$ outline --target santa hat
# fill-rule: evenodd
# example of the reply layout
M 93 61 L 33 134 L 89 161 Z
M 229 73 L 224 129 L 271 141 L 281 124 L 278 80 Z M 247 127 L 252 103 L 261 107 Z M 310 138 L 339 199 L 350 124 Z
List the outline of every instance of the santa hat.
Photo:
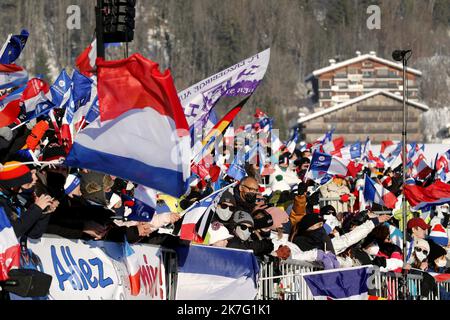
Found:
M 64 185 L 64 189 L 66 194 L 68 195 L 74 191 L 80 184 L 81 180 L 80 180 L 79 176 L 73 174 L 69 174 Z
M 446 230 L 441 224 L 437 224 L 433 226 L 429 235 L 429 239 L 433 240 L 436 244 L 438 244 L 442 246 L 447 246 L 449 241 L 448 238 Z
M 13 162 L 8 162 L 4 164 L 4 168 L 0 166 L 0 186 L 7 188 L 19 187 L 25 184 L 32 182 L 32 176 L 29 167 L 21 163 L 16 161 L 11 161 Z

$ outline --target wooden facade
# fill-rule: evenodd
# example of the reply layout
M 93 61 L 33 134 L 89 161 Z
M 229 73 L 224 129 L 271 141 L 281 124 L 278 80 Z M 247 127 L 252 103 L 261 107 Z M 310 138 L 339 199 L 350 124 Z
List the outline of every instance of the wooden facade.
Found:
M 313 141 L 323 134 L 327 131 L 335 128 L 334 137 L 344 136 L 346 143 L 359 141 L 364 142 L 368 136 L 374 144 L 378 144 L 382 141 L 387 140 L 401 140 L 403 107 L 403 102 L 381 93 L 364 100 L 350 105 L 303 123 L 306 141 Z M 420 142 L 424 141 L 424 136 L 420 122 L 420 116 L 425 110 L 409 103 L 408 106 L 408 140 Z

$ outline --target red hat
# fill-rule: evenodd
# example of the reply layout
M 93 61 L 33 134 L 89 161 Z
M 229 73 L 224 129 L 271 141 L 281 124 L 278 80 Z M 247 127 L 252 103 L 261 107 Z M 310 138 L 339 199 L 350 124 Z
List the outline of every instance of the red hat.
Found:
M 426 223 L 422 218 L 413 218 L 409 220 L 407 224 L 407 228 L 408 230 L 412 230 L 412 228 L 417 227 L 422 228 L 420 229 L 426 230 L 430 228 L 431 226 Z
M 19 187 L 25 184 L 32 182 L 32 177 L 30 169 L 25 165 L 19 162 L 14 161 L 12 162 L 8 162 L 4 164 L 4 168 L 0 168 L 0 186 L 7 188 Z

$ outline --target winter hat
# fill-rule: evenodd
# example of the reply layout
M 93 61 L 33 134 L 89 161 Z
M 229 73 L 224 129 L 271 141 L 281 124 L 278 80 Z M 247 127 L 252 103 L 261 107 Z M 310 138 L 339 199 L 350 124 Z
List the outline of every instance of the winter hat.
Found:
M 424 230 L 426 230 L 430 228 L 430 226 L 421 218 L 411 218 L 407 223 L 407 229 L 410 230 L 415 227 L 419 227 Z
M 64 147 L 63 147 L 57 143 L 52 143 L 48 145 L 47 145 L 43 151 L 43 154 L 42 161 L 52 161 L 61 159 L 66 157 L 66 153 Z
M 414 247 L 418 247 L 426 249 L 428 252 L 429 254 L 430 250 L 430 246 L 428 242 L 428 241 L 421 239 L 415 239 L 414 242 Z
M 336 209 L 331 205 L 326 205 L 320 209 L 320 215 L 324 216 L 327 215 L 336 215 Z
M 258 210 L 254 213 L 253 217 L 254 223 L 254 228 L 257 229 L 262 229 L 269 228 L 273 226 L 273 221 L 272 217 L 269 213 L 264 210 Z
M 80 185 L 81 181 L 78 175 L 73 174 L 69 174 L 64 185 L 65 194 L 69 195 L 72 192 Z
M 441 224 L 437 224 L 432 227 L 432 228 L 429 235 L 429 239 L 433 240 L 436 244 L 443 246 L 447 246 L 449 241 L 446 230 L 445 229 Z
M 219 203 L 223 203 L 225 202 L 230 203 L 234 206 L 236 206 L 236 200 L 231 192 L 227 190 L 227 191 L 224 192 L 221 197 Z
M 208 231 L 210 235 L 209 242 L 209 244 L 213 244 L 219 241 L 226 240 L 233 238 L 233 235 L 229 233 L 228 229 L 220 223 L 216 222 L 211 224 Z
M 273 224 L 271 228 L 272 230 L 276 230 L 278 228 L 283 227 L 281 226 L 289 221 L 289 217 L 287 213 L 283 210 L 277 207 L 271 207 L 265 210 L 271 215 L 273 222 Z
M 13 161 L 4 164 L 3 168 L 0 167 L 0 186 L 6 188 L 10 188 L 19 187 L 25 184 L 32 182 L 32 176 L 29 167 L 19 162 Z
M 298 224 L 298 231 L 299 233 L 304 232 L 309 228 L 314 225 L 320 222 L 324 222 L 323 221 L 317 214 L 306 214 Z
M 249 225 L 254 226 L 254 222 L 253 219 L 249 213 L 242 211 L 238 211 L 234 213 L 233 218 L 233 222 L 237 225 L 245 223 L 251 224 Z
M 429 241 L 430 251 L 428 257 L 428 261 L 434 265 L 434 260 L 442 256 L 446 256 L 447 255 L 447 251 L 441 246 L 435 243 L 434 241 L 430 240 Z

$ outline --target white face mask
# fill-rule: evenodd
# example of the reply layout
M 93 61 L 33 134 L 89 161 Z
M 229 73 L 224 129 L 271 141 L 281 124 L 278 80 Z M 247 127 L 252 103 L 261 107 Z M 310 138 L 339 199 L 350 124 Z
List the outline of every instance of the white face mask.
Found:
M 436 264 L 438 267 L 445 267 L 447 263 L 447 260 L 445 259 L 441 259 L 437 261 Z
M 231 217 L 233 215 L 233 211 L 230 210 L 230 208 L 222 209 L 219 205 L 216 210 L 216 212 L 219 218 L 223 221 L 228 221 Z
M 368 249 L 367 247 L 366 251 L 367 253 L 372 256 L 376 256 L 378 254 L 379 250 L 379 246 L 376 244 L 371 245 Z
M 415 254 L 417 258 L 420 262 L 424 261 L 426 259 L 427 255 L 426 255 L 422 252 L 415 252 Z
M 248 240 L 251 234 L 251 233 L 248 228 L 246 230 L 242 230 L 240 226 L 236 227 L 236 234 L 241 240 L 246 241 Z

